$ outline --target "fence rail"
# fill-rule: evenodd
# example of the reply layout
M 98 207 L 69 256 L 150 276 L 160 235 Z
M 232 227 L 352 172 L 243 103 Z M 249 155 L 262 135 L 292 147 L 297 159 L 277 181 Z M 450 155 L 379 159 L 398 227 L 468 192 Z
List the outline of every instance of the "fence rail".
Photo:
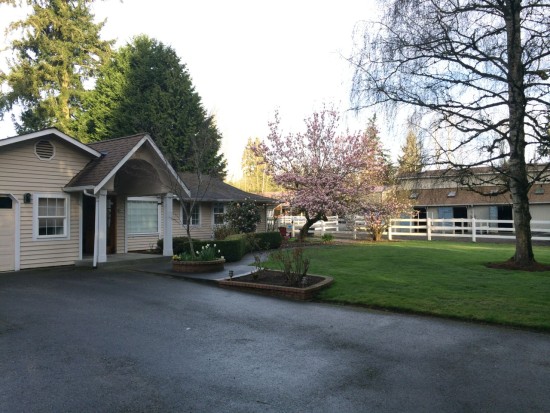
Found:
M 400 218 L 392 219 L 386 234 L 390 240 L 396 237 L 416 237 L 431 240 L 435 237 L 466 238 L 474 242 L 481 238 L 492 239 L 514 239 L 515 235 L 513 220 L 465 219 L 438 219 L 428 218 L 424 219 L 412 218 Z M 310 228 L 310 234 L 331 234 L 350 237 L 356 239 L 363 234 L 369 234 L 369 229 L 362 217 L 357 217 L 353 220 L 340 218 L 336 216 L 330 216 L 327 221 L 319 221 Z M 269 223 L 274 228 L 284 227 L 286 234 L 293 237 L 297 236 L 301 228 L 305 225 L 306 219 L 301 216 L 282 216 Z M 532 220 L 531 225 L 532 239 L 538 241 L 550 241 L 550 221 Z

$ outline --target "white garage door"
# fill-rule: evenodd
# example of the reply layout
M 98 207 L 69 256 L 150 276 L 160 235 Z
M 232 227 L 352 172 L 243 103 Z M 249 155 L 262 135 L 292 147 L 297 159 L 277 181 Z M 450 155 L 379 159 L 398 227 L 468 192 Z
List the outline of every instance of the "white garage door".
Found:
M 15 270 L 15 209 L 12 198 L 0 195 L 0 271 L 11 271 Z

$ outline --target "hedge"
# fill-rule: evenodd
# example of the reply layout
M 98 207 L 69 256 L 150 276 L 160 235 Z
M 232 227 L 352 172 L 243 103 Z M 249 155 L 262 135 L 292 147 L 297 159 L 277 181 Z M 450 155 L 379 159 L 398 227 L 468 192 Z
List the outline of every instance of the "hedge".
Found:
M 282 238 L 279 232 L 267 232 L 248 234 L 238 234 L 229 236 L 224 240 L 210 240 L 206 241 L 193 239 L 193 245 L 196 251 L 209 244 L 216 244 L 216 249 L 221 251 L 219 254 L 224 257 L 227 262 L 233 262 L 241 260 L 246 253 L 260 249 L 264 250 L 269 249 L 275 249 L 279 248 L 282 242 Z M 187 237 L 173 237 L 173 250 L 174 254 L 178 254 L 190 251 L 189 244 Z M 157 241 L 158 249 L 163 250 L 163 238 Z M 252 234 L 255 242 L 249 241 Z

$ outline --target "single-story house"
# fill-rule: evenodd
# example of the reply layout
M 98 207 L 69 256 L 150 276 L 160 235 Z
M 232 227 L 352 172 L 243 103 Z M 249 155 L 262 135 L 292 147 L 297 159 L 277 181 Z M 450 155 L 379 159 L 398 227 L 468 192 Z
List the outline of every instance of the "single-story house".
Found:
M 0 272 L 32 268 L 71 265 L 87 256 L 93 257 L 93 264 L 107 262 L 109 255 L 156 248 L 158 238 L 164 238 L 162 255 L 172 256 L 172 237 L 185 235 L 182 202 L 189 202 L 197 189 L 197 183 L 190 174 L 178 175 L 149 135 L 145 133 L 88 144 L 84 144 L 54 128 L 0 140 Z M 208 240 L 212 237 L 214 225 L 220 223 L 226 206 L 231 201 L 250 199 L 262 206 L 263 216 L 258 230 L 265 230 L 267 205 L 274 204 L 273 200 L 244 192 L 230 186 L 217 179 L 207 179 L 207 190 L 202 192 L 192 218 L 192 232 L 195 237 Z
M 477 179 L 480 185 L 476 187 L 476 191 L 470 190 L 466 185 L 460 184 L 459 176 L 451 170 L 442 170 L 426 171 L 413 175 L 399 177 L 399 188 L 407 190 L 419 218 L 447 219 L 452 218 L 469 218 L 499 220 L 513 220 L 513 213 L 511 196 L 509 192 L 502 193 L 502 188 L 496 185 L 493 180 L 494 174 L 487 168 L 473 168 L 473 179 Z M 533 220 L 550 220 L 550 184 L 546 182 L 537 182 L 531 188 L 529 192 L 530 210 Z

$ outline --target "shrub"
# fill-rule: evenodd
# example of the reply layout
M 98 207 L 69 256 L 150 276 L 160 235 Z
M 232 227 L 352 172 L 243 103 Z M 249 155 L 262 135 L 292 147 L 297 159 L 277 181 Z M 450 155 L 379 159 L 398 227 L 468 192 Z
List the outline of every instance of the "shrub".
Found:
M 257 224 L 261 221 L 260 209 L 253 201 L 246 199 L 245 201 L 239 202 L 233 202 L 229 204 L 225 213 L 224 217 L 229 226 L 235 229 L 239 233 L 252 233 L 256 231 Z
M 203 245 L 200 249 L 196 249 L 196 254 L 194 255 L 189 252 L 183 252 L 179 254 L 174 255 L 172 259 L 179 261 L 210 261 L 221 258 L 224 258 L 220 250 L 217 246 L 217 244 L 206 244 L 208 245 Z
M 226 262 L 233 262 L 241 260 L 244 255 L 249 252 L 272 249 L 276 249 L 280 247 L 282 240 L 279 232 L 261 232 L 263 233 L 245 234 L 235 234 L 227 236 L 224 240 L 216 240 L 215 244 L 220 251 L 219 255 L 224 256 Z M 173 237 L 173 252 L 175 256 L 184 253 L 190 254 L 189 242 L 187 237 Z M 193 244 L 195 251 L 200 251 L 209 244 L 214 244 L 210 241 L 193 239 Z M 163 246 L 163 238 L 157 241 L 158 249 L 162 250 Z
M 215 227 L 213 232 L 215 241 L 216 240 L 223 240 L 227 238 L 228 236 L 233 235 L 237 233 L 235 229 L 229 225 L 224 224 L 222 225 L 218 225 Z
M 304 257 L 302 248 L 295 248 L 291 249 L 280 249 L 272 253 L 270 257 L 279 267 L 289 286 L 300 286 L 307 274 L 309 268 L 310 260 Z
M 266 249 L 277 249 L 281 246 L 282 242 L 282 237 L 279 231 L 271 231 L 269 232 L 264 232 L 256 233 L 255 235 L 258 244 Z
M 322 242 L 328 244 L 333 242 L 334 238 L 335 237 L 331 234 L 324 234 L 321 238 Z
M 185 252 L 189 253 L 190 251 L 189 245 L 189 241 L 187 237 L 173 237 L 173 253 L 177 255 Z M 158 247 L 162 252 L 163 248 L 163 239 L 158 239 L 157 244 Z M 195 249 L 198 242 L 199 244 L 201 241 L 197 239 L 192 239 Z

